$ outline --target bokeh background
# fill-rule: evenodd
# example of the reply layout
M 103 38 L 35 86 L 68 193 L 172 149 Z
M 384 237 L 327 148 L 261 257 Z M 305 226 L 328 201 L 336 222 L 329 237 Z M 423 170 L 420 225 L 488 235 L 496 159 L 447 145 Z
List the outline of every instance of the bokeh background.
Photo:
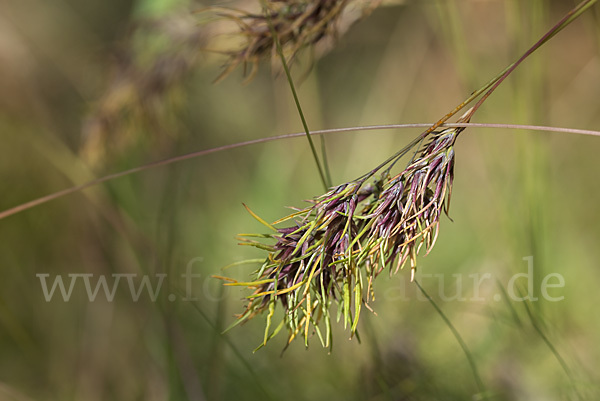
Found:
M 323 191 L 305 138 L 297 138 L 229 150 L 123 177 L 0 220 L 0 400 L 253 400 L 468 400 L 479 392 L 466 357 L 446 323 L 409 281 L 407 272 L 377 278 L 375 313 L 362 312 L 359 343 L 336 324 L 331 354 L 314 337 L 308 350 L 297 340 L 281 357 L 286 335 L 274 338 L 267 347 L 252 353 L 262 340 L 263 317 L 221 334 L 242 310 L 244 292 L 210 277 L 232 262 L 264 256 L 261 251 L 236 245 L 236 233 L 264 231 L 242 206 L 242 201 L 270 222 Z M 192 3 L 186 0 L 5 0 L 0 3 L 0 210 L 101 176 L 189 152 L 242 141 L 303 130 L 286 81 L 272 74 L 269 59 L 262 63 L 255 78 L 245 85 L 241 67 L 217 84 L 213 84 L 227 58 L 214 51 L 231 45 L 236 37 L 208 28 L 203 14 L 191 13 L 213 3 Z M 600 314 L 600 278 L 599 137 L 499 129 L 469 129 L 458 139 L 451 221 L 444 217 L 436 248 L 420 264 L 421 282 L 469 346 L 490 400 L 594 400 L 600 398 Z M 292 69 L 310 129 L 376 124 L 435 121 L 513 61 L 576 3 L 544 0 L 410 0 L 385 3 L 341 37 L 334 47 L 311 65 L 307 54 Z M 600 128 L 600 9 L 595 6 L 521 65 L 477 113 L 474 122 L 536 124 L 589 129 Z M 330 134 L 325 139 L 334 184 L 348 181 L 372 168 L 420 132 L 409 129 Z M 155 302 L 144 294 L 135 303 L 124 278 L 111 303 L 101 294 L 91 303 L 80 280 L 66 303 L 57 292 L 49 303 L 45 299 L 38 274 L 48 274 L 48 281 L 74 274 L 104 275 L 135 274 L 136 287 L 144 274 L 156 285 L 158 273 L 167 275 Z M 511 276 L 528 271 L 527 257 L 532 257 L 534 302 L 511 299 L 507 291 Z M 565 286 L 547 290 L 558 302 L 546 300 L 540 290 L 544 277 L 552 273 L 562 274 Z M 189 264 L 196 275 L 191 288 L 195 301 L 184 301 L 185 283 L 180 276 Z M 237 266 L 225 272 L 240 280 L 249 278 L 254 266 Z M 522 277 L 515 282 L 526 293 L 528 281 Z M 487 274 L 487 278 L 475 289 L 472 281 Z

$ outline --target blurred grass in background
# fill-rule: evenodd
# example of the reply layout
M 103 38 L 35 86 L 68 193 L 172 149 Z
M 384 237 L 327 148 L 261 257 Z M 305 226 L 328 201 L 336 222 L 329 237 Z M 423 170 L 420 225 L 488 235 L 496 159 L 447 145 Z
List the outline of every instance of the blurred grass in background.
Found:
M 336 325 L 331 356 L 314 339 L 308 352 L 298 341 L 280 358 L 285 339 L 283 335 L 255 354 L 251 351 L 262 341 L 263 318 L 257 318 L 223 336 L 219 334 L 242 309 L 244 292 L 209 277 L 231 262 L 262 256 L 261 252 L 236 245 L 235 234 L 263 230 L 241 205 L 243 201 L 269 222 L 286 214 L 285 206 L 296 206 L 323 191 L 305 138 L 297 138 L 218 153 L 122 178 L 0 221 L 0 398 L 17 400 L 184 399 L 403 400 L 465 400 L 477 392 L 468 363 L 449 329 L 403 274 L 377 279 L 375 314 L 363 313 L 362 345 Z M 286 81 L 272 76 L 264 63 L 254 81 L 242 87 L 241 69 L 214 86 L 223 58 L 200 50 L 212 39 L 189 11 L 203 7 L 183 0 L 75 1 L 8 0 L 0 5 L 0 139 L 1 210 L 101 175 L 199 149 L 302 130 Z M 445 219 L 435 250 L 420 262 L 420 274 L 442 274 L 444 279 L 423 276 L 421 281 L 466 340 L 493 400 L 599 399 L 600 361 L 599 271 L 600 197 L 597 138 L 512 130 L 468 129 L 457 142 L 457 165 L 450 220 Z M 348 32 L 297 86 L 310 129 L 373 124 L 435 121 L 516 58 L 575 4 L 568 1 L 475 1 L 430 0 L 396 2 L 376 10 Z M 600 12 L 597 5 L 520 66 L 476 115 L 475 121 L 534 124 L 593 129 L 600 127 Z M 326 139 L 334 184 L 344 182 L 366 172 L 418 134 L 416 130 L 331 134 Z M 112 303 L 101 295 L 90 303 L 80 281 L 68 303 L 58 296 L 46 303 L 37 274 L 80 274 L 168 274 L 156 303 L 143 296 L 135 303 L 123 280 Z M 536 303 L 507 300 L 492 278 L 483 282 L 480 301 L 473 301 L 473 275 L 492 274 L 504 288 L 514 274 L 527 271 L 526 257 L 533 256 Z M 548 290 L 563 301 L 549 302 L 540 295 L 541 280 L 550 272 L 563 275 L 566 287 Z M 193 281 L 194 302 L 182 301 L 186 283 L 181 277 L 189 263 L 201 277 Z M 157 54 L 166 57 L 156 75 L 166 80 L 142 80 Z M 227 272 L 237 278 L 247 279 L 252 267 L 240 266 Z M 298 81 L 309 60 L 303 57 L 293 71 Z M 544 340 L 544 335 L 569 368 L 568 375 Z M 442 301 L 459 290 L 467 300 Z M 102 138 L 90 145 L 90 135 Z

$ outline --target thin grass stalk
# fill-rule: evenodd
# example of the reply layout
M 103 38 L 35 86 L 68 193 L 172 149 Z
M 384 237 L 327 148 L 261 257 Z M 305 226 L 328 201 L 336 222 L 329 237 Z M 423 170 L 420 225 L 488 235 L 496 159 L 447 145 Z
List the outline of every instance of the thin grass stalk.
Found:
M 100 177 L 96 179 L 49 194 L 18 205 L 0 212 L 0 220 L 54 200 L 115 179 L 152 169 L 215 153 L 262 143 L 305 136 L 305 132 L 299 132 L 249 140 L 193 152 L 157 161 Z M 439 126 L 445 128 L 462 127 L 485 128 L 519 130 L 540 131 L 570 134 L 596 136 L 600 137 L 600 131 L 580 129 L 533 125 L 486 123 L 445 123 Z M 412 124 L 395 124 L 360 126 L 317 130 L 310 132 L 310 135 L 325 135 L 335 133 L 347 133 L 359 131 L 417 128 L 431 127 L 432 123 L 414 123 Z
M 528 57 L 573 21 L 595 3 L 598 0 L 585 0 L 570 11 L 544 35 L 515 62 L 508 67 L 496 78 L 490 82 L 494 81 L 488 90 L 475 105 L 471 110 L 469 114 L 471 117 L 485 101 L 509 75 Z
M 282 65 L 298 112 L 314 159 L 325 191 L 327 191 L 332 185 L 331 181 L 325 171 L 329 171 L 328 167 L 324 170 L 319 159 L 314 143 L 311 136 L 310 131 L 299 100 L 291 74 L 289 69 L 276 31 L 273 25 L 266 5 L 265 0 L 261 0 L 261 4 L 263 5 L 263 12 L 266 18 L 267 23 L 275 44 L 277 52 L 281 60 Z M 327 166 L 326 154 L 323 150 L 323 164 Z
M 523 61 L 544 44 L 573 21 L 596 2 L 598 0 L 585 0 L 568 13 L 537 42 L 530 48 L 516 61 L 512 63 L 503 70 L 482 87 L 472 93 L 469 97 L 412 141 L 407 147 L 416 145 L 418 141 L 426 137 L 438 128 L 453 116 L 481 95 L 485 95 L 477 102 L 475 106 L 468 111 L 464 117 L 465 121 L 469 121 L 474 114 L 485 101 L 494 91 Z M 383 166 L 399 156 L 404 151 L 401 150 L 384 162 Z
M 268 400 L 275 401 L 276 399 L 268 389 L 268 387 L 263 384 L 262 379 L 256 372 L 250 363 L 246 359 L 228 336 L 222 333 L 219 329 L 199 306 L 196 302 L 190 302 L 193 307 L 213 330 L 217 333 L 219 333 L 223 340 L 250 374 L 261 391 Z
M 437 312 L 451 331 L 464 353 L 471 368 L 474 379 L 480 395 L 485 396 L 486 392 L 485 387 L 479 373 L 474 359 L 468 347 L 455 327 L 437 304 L 425 290 L 416 279 L 414 281 L 418 288 L 427 299 Z
M 547 346 L 567 376 L 572 383 L 573 387 L 575 387 L 573 384 L 574 379 L 571 370 L 564 359 L 560 354 L 557 349 L 552 343 L 544 332 L 542 328 L 537 321 L 530 308 L 527 302 L 523 302 L 524 308 L 529 318 L 533 328 Z M 523 298 L 523 293 L 521 288 L 516 288 L 521 298 Z
M 517 312 L 510 301 L 509 295 L 499 279 L 496 279 L 496 284 L 499 289 L 500 289 L 500 293 L 502 298 L 506 304 L 510 311 L 511 316 L 515 323 L 518 327 L 522 327 L 522 325 L 521 321 L 518 316 Z

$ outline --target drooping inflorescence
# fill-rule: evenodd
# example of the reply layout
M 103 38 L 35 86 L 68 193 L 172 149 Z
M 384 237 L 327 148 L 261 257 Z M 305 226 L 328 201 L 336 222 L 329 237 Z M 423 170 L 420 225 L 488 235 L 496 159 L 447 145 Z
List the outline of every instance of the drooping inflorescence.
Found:
M 235 324 L 242 322 L 263 312 L 268 313 L 263 345 L 283 328 L 288 330 L 288 344 L 299 334 L 303 336 L 307 346 L 310 335 L 316 333 L 324 346 L 331 346 L 331 305 L 337 303 L 337 319 L 343 319 L 345 327 L 350 327 L 351 336 L 356 333 L 361 308 L 374 298 L 373 281 L 386 267 L 394 274 L 410 260 L 412 281 L 417 265 L 416 258 L 423 248 L 429 254 L 436 241 L 442 212 L 448 212 L 453 179 L 455 139 L 464 128 L 450 128 L 426 134 L 385 163 L 359 179 L 335 187 L 325 194 L 310 201 L 311 205 L 270 225 L 251 212 L 258 219 L 273 230 L 273 234 L 240 235 L 244 244 L 252 245 L 268 251 L 267 257 L 250 282 L 238 282 L 229 278 L 226 285 L 245 286 L 255 290 L 248 298 L 247 307 Z M 393 176 L 389 172 L 400 158 L 414 149 L 414 156 L 403 171 Z M 273 329 L 272 322 L 277 306 L 283 308 L 283 320 Z M 257 237 L 273 239 L 276 244 L 270 245 L 253 239 Z M 273 227 L 282 223 L 289 223 L 283 228 Z M 378 173 L 379 179 L 369 183 Z
M 259 60 L 266 58 L 277 60 L 276 43 L 273 33 L 277 36 L 286 59 L 291 62 L 301 50 L 308 48 L 322 54 L 329 50 L 338 38 L 342 34 L 356 21 L 366 16 L 381 3 L 381 0 L 368 1 L 357 0 L 265 0 L 261 3 L 265 9 L 262 13 L 255 13 L 233 8 L 211 7 L 207 10 L 214 11 L 218 15 L 237 24 L 242 43 L 238 48 L 220 52 L 227 54 L 229 58 L 217 81 L 227 76 L 239 66 L 243 66 L 245 75 L 247 65 L 251 65 L 251 69 L 246 80 L 251 80 L 257 71 Z

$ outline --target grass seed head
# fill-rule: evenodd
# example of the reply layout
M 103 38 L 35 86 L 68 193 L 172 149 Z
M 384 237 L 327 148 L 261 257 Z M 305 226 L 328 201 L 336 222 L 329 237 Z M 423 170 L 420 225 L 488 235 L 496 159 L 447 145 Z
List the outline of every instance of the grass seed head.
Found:
M 337 303 L 339 317 L 354 335 L 356 330 L 361 308 L 374 298 L 372 282 L 387 266 L 395 273 L 410 260 L 412 281 L 417 264 L 417 256 L 423 248 L 428 252 L 433 248 L 437 237 L 442 212 L 448 212 L 452 185 L 455 154 L 453 147 L 461 128 L 451 128 L 430 133 L 417 147 L 413 158 L 402 172 L 390 177 L 389 170 L 398 160 L 393 158 L 379 180 L 372 184 L 365 183 L 377 170 L 361 179 L 343 184 L 312 200 L 310 206 L 280 220 L 276 224 L 288 222 L 288 226 L 266 236 L 275 240 L 275 244 L 270 246 L 250 241 L 254 245 L 269 251 L 265 263 L 254 273 L 254 281 L 247 283 L 228 283 L 228 285 L 243 285 L 254 288 L 254 294 L 250 295 L 246 311 L 241 315 L 240 322 L 268 310 L 264 343 L 284 327 L 288 329 L 288 345 L 297 335 L 302 335 L 307 345 L 309 335 L 316 333 L 324 346 L 331 345 L 331 304 Z M 278 327 L 271 332 L 271 321 L 278 304 L 283 310 L 283 318 Z M 324 320 L 326 335 L 320 329 Z
M 380 4 L 380 0 L 369 2 L 354 0 L 269 0 L 264 2 L 267 8 L 264 13 L 257 12 L 253 13 L 236 9 L 210 8 L 220 16 L 236 23 L 239 28 L 238 35 L 241 39 L 242 45 L 234 50 L 223 51 L 230 57 L 216 81 L 223 79 L 241 65 L 249 82 L 258 71 L 258 64 L 261 59 L 271 59 L 273 67 L 278 71 L 280 64 L 277 54 L 273 32 L 276 34 L 288 63 L 291 65 L 300 51 L 308 48 L 322 54 L 329 50 L 337 40 L 354 22 L 364 17 Z M 355 12 L 356 8 L 361 9 L 359 13 Z M 248 65 L 252 67 L 247 74 Z

